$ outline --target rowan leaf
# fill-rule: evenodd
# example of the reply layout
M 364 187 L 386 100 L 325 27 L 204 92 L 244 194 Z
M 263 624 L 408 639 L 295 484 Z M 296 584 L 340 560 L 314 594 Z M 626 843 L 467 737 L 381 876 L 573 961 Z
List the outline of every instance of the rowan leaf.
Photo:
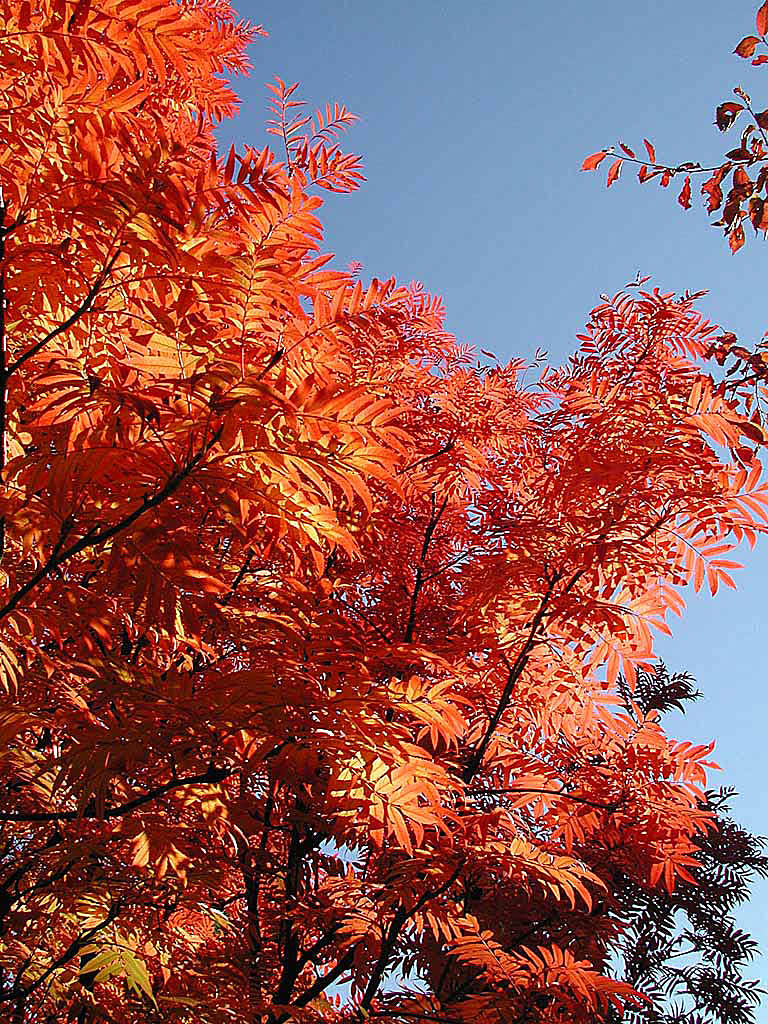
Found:
M 745 109 L 743 105 L 732 101 L 730 101 L 719 105 L 716 111 L 715 122 L 720 131 L 725 131 L 730 127 L 741 112 Z
M 607 177 L 607 187 L 609 187 L 619 178 L 623 162 L 624 161 L 620 158 L 611 164 Z
M 581 168 L 582 171 L 589 171 L 596 170 L 599 165 L 607 155 L 607 151 L 599 151 L 584 159 Z
M 755 36 L 747 36 L 740 41 L 734 52 L 739 56 L 743 58 L 748 58 L 752 56 L 757 46 L 760 42 L 759 38 Z
M 691 180 L 690 176 L 686 176 L 683 187 L 678 198 L 679 204 L 685 209 L 689 209 L 691 205 Z
M 723 925 L 733 864 L 739 883 L 764 867 L 759 850 L 727 827 L 707 790 L 711 744 L 675 741 L 663 715 L 695 698 L 693 683 L 658 666 L 655 640 L 684 609 L 683 587 L 733 587 L 734 548 L 768 530 L 761 390 L 768 390 L 767 355 L 710 326 L 693 295 L 674 296 L 639 275 L 622 293 L 602 297 L 562 366 L 542 353 L 501 361 L 449 334 L 444 301 L 422 287 L 339 269 L 322 244 L 329 217 L 320 194 L 350 192 L 362 181 L 361 160 L 340 145 L 355 118 L 341 102 L 307 107 L 296 82 L 272 81 L 268 128 L 277 149 L 219 145 L 217 127 L 239 108 L 231 79 L 248 70 L 247 47 L 260 28 L 244 23 L 227 1 L 103 0 L 98 4 L 2 0 L 3 151 L 0 155 L 0 373 L 7 387 L 0 418 L 0 748 L 4 880 L 0 958 L 6 1003 L 36 1020 L 281 1020 L 323 1024 L 354 1018 L 604 1022 L 644 1001 L 620 975 L 645 978 L 636 958 L 649 950 L 648 1014 L 664 1017 L 667 969 L 685 910 L 696 907 L 696 956 L 725 948 L 732 981 L 745 948 Z M 701 189 L 736 247 L 745 221 L 765 228 L 764 111 L 732 152 L 710 170 Z M 609 187 L 627 160 L 640 163 L 639 180 L 685 178 L 678 201 L 689 208 L 696 161 L 661 167 L 648 139 L 646 164 L 623 142 L 585 158 L 584 171 L 608 158 Z M 723 129 L 752 103 L 741 89 L 716 115 Z

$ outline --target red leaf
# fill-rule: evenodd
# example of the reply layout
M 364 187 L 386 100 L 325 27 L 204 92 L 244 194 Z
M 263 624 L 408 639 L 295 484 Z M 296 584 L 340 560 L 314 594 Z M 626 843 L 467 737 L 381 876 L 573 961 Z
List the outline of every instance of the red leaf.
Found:
M 607 179 L 607 187 L 610 187 L 619 177 L 623 161 L 620 157 L 610 167 Z
M 656 863 L 651 866 L 649 877 L 649 882 L 652 887 L 656 886 L 662 875 L 664 868 L 664 863 Z
M 68 32 L 75 33 L 84 24 L 90 12 L 91 0 L 79 0 L 71 17 L 68 23 Z
M 743 167 L 737 167 L 733 174 L 733 179 L 734 185 L 740 187 L 752 185 L 751 179 Z
M 745 237 L 743 227 L 741 223 L 738 223 L 731 232 L 729 236 L 729 245 L 732 252 L 735 253 L 744 245 Z
M 762 111 L 755 114 L 755 119 L 758 125 L 761 129 L 768 129 L 768 109 L 763 111 Z
M 768 0 L 765 1 L 757 12 L 756 19 L 757 30 L 760 36 L 764 36 L 768 30 Z
M 587 157 L 584 161 L 581 167 L 581 171 L 590 171 L 595 170 L 606 156 L 608 151 L 599 151 Z
M 721 205 L 723 198 L 723 194 L 720 186 L 721 179 L 717 172 L 702 185 L 702 193 L 708 196 L 707 210 L 710 213 L 714 212 Z
M 647 150 L 650 161 L 655 164 L 656 162 L 656 157 L 655 148 L 652 143 L 648 140 L 644 138 L 644 144 Z
M 690 176 L 686 176 L 684 184 L 678 199 L 679 204 L 685 209 L 689 209 L 691 205 L 691 181 Z
M 722 104 L 718 106 L 716 112 L 715 123 L 720 131 L 725 131 L 731 126 L 738 115 L 744 108 L 744 106 L 735 102 L 731 101 Z
M 734 52 L 734 53 L 743 58 L 751 57 L 760 41 L 758 37 L 754 36 L 747 36 L 739 43 Z
M 752 65 L 755 66 L 761 65 L 768 62 L 768 55 L 761 55 L 752 60 Z
M 623 143 L 620 143 L 620 147 L 626 155 L 634 159 L 636 155 L 634 151 L 633 151 Z
M 768 209 L 764 200 L 759 197 L 754 197 L 750 200 L 749 209 L 749 215 L 755 231 L 762 230 L 768 230 L 768 224 L 766 221 L 766 214 L 768 214 Z
M 231 183 L 234 170 L 236 155 L 234 143 L 229 147 L 230 148 L 225 166 L 225 170 L 224 172 L 226 181 Z

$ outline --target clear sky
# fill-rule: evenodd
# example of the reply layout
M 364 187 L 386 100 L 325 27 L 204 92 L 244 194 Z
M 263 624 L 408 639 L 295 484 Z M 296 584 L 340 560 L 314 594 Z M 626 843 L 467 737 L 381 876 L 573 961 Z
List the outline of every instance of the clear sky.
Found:
M 420 280 L 447 300 L 448 326 L 463 339 L 504 356 L 529 355 L 540 345 L 558 362 L 567 355 L 599 294 L 617 291 L 640 271 L 666 290 L 710 290 L 700 305 L 708 316 L 752 344 L 768 329 L 768 304 L 765 300 L 768 242 L 754 241 L 734 257 L 699 208 L 683 213 L 672 194 L 626 176 L 606 193 L 603 176 L 578 173 L 583 156 L 621 139 L 634 148 L 650 137 L 661 159 L 677 162 L 720 155 L 723 141 L 712 124 L 715 108 L 740 83 L 753 93 L 759 109 L 768 106 L 768 69 L 755 69 L 730 53 L 741 38 L 754 30 L 755 0 L 646 0 L 641 4 L 624 0 L 475 0 L 386 0 L 294 0 L 262 4 L 234 0 L 243 17 L 262 23 L 271 36 L 253 45 L 254 76 L 239 84 L 243 115 L 221 133 L 223 141 L 264 145 L 265 83 L 276 74 L 289 81 L 301 80 L 303 96 L 316 105 L 341 100 L 363 118 L 350 135 L 350 147 L 364 156 L 368 181 L 358 194 L 330 199 L 324 212 L 327 245 L 342 265 L 359 259 L 366 275 Z M 768 538 L 738 576 L 739 589 L 713 599 L 690 595 L 687 616 L 660 647 L 670 668 L 691 671 L 706 696 L 682 721 L 668 721 L 669 730 L 687 738 L 717 739 L 716 757 L 725 771 L 713 780 L 738 787 L 737 817 L 755 832 L 768 833 L 768 703 L 764 669 L 768 636 Z M 741 920 L 768 952 L 768 885 L 761 885 Z M 753 973 L 768 982 L 768 959 L 762 959 Z M 759 1020 L 768 1024 L 768 1005 Z

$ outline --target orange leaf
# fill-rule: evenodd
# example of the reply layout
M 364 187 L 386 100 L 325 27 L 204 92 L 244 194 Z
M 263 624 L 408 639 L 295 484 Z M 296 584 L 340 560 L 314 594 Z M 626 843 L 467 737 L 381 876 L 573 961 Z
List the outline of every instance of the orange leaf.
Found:
M 678 199 L 679 204 L 685 209 L 689 209 L 691 205 L 691 181 L 690 176 L 686 176 L 684 184 Z
M 584 161 L 581 167 L 581 171 L 590 171 L 595 170 L 606 156 L 608 151 L 599 151 L 587 157 Z
M 758 37 L 754 36 L 748 36 L 740 41 L 734 52 L 734 53 L 743 58 L 751 57 L 760 41 Z
M 610 187 L 619 177 L 623 161 L 622 158 L 618 158 L 611 166 L 607 178 L 607 187 Z

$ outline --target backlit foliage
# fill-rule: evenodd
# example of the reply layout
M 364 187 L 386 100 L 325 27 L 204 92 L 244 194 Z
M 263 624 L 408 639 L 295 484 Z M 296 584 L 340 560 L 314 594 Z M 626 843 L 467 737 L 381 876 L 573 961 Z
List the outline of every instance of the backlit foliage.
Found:
M 564 368 L 485 364 L 444 330 L 442 303 L 421 290 L 332 270 L 321 249 L 320 192 L 355 189 L 361 164 L 339 141 L 352 116 L 340 104 L 306 115 L 293 86 L 276 80 L 270 126 L 278 147 L 218 153 L 212 127 L 237 109 L 227 77 L 246 68 L 244 49 L 256 30 L 238 21 L 225 0 L 2 0 L 0 278 L 2 484 L 0 918 L 0 1000 L 10 1020 L 219 1023 L 245 1021 L 593 1021 L 642 998 L 614 973 L 610 952 L 627 921 L 613 893 L 619 880 L 651 894 L 686 882 L 715 816 L 703 800 L 711 746 L 677 742 L 616 684 L 653 662 L 652 634 L 683 609 L 680 588 L 732 586 L 730 548 L 764 529 L 768 496 L 742 407 L 701 368 L 716 335 L 687 297 L 629 290 L 594 309 L 577 354 Z
M 658 162 L 654 145 L 644 138 L 642 147 L 631 148 L 623 143 L 594 153 L 584 160 L 582 170 L 596 170 L 605 160 L 609 160 L 607 179 L 608 188 L 618 179 L 625 165 L 638 167 L 638 178 L 641 183 L 654 180 L 664 188 L 682 179 L 678 202 L 685 210 L 692 207 L 692 178 L 705 177 L 699 188 L 708 214 L 717 216 L 712 224 L 722 227 L 733 252 L 737 252 L 746 242 L 745 226 L 750 223 L 755 234 L 768 230 L 768 109 L 758 110 L 750 95 L 740 85 L 733 89 L 736 100 L 725 101 L 716 108 L 714 123 L 721 132 L 726 132 L 737 123 L 743 129 L 738 144 L 725 153 L 723 159 L 703 165 L 700 161 L 685 161 L 677 165 Z M 737 45 L 734 54 L 756 66 L 768 63 L 768 3 L 762 3 L 756 14 L 756 35 L 747 35 Z
M 739 252 L 746 242 L 746 225 L 751 224 L 755 236 L 768 234 L 768 109 L 758 110 L 759 106 L 740 85 L 732 90 L 738 101 L 727 101 L 717 106 L 714 123 L 721 132 L 726 132 L 737 123 L 743 128 L 739 144 L 724 154 L 723 158 L 703 164 L 698 161 L 685 161 L 676 166 L 658 162 L 653 144 L 644 138 L 641 156 L 624 144 L 599 151 L 584 159 L 582 170 L 596 170 L 610 155 L 611 161 L 607 177 L 608 188 L 616 181 L 625 165 L 639 165 L 638 177 L 641 183 L 655 179 L 663 188 L 682 176 L 683 184 L 677 200 L 685 210 L 692 208 L 692 179 L 704 177 L 700 190 L 706 212 L 717 217 L 711 223 L 722 228 L 733 253 Z M 765 400 L 768 396 L 768 331 L 754 348 L 746 348 L 731 331 L 715 335 L 709 354 L 722 366 L 727 365 L 725 394 L 742 402 L 752 424 L 747 428 L 749 439 L 763 445 L 768 438 L 768 427 L 765 416 Z M 748 35 L 740 41 L 734 52 L 739 58 L 752 60 L 750 65 L 760 67 L 768 62 L 768 0 L 757 9 L 755 21 L 758 35 Z

